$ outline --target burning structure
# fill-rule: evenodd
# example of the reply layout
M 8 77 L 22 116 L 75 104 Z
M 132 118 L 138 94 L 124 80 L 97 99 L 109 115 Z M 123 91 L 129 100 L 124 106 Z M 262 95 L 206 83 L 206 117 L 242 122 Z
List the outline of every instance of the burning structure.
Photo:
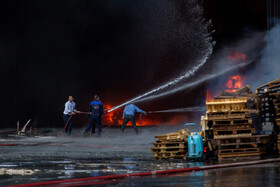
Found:
M 275 150 L 277 142 L 277 136 L 279 132 L 280 118 L 279 120 L 280 90 L 280 78 L 256 89 L 256 95 L 250 90 L 250 86 L 246 86 L 233 92 L 223 91 L 212 100 L 206 100 L 207 111 L 205 116 L 202 116 L 201 124 L 203 129 L 204 137 L 206 141 L 211 140 L 214 145 L 216 153 L 219 159 L 234 158 L 244 158 L 259 157 L 264 154 L 273 152 Z
M 280 112 L 280 78 L 256 89 L 256 95 L 251 91 L 249 85 L 236 90 L 224 90 L 212 99 L 206 98 L 206 114 L 201 117 L 202 132 L 201 133 L 204 139 L 204 152 L 211 151 L 213 156 L 217 156 L 219 160 L 238 159 L 255 159 L 267 154 L 273 154 L 280 150 L 279 141 Z M 156 136 L 157 142 L 152 150 L 156 158 L 172 158 L 186 152 L 184 152 L 187 145 L 180 144 L 179 139 L 174 140 L 174 137 L 182 137 L 181 131 L 164 135 Z M 238 76 L 231 80 L 239 80 Z M 165 141 L 160 140 L 165 137 Z M 172 141 L 166 141 L 172 138 Z M 167 150 L 170 148 L 171 152 Z

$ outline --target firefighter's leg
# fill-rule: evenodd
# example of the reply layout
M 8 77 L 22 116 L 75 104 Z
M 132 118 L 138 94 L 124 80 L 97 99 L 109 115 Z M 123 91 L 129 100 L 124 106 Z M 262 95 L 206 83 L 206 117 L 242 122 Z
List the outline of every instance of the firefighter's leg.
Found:
M 100 137 L 102 130 L 101 117 L 101 115 L 99 118 L 99 115 L 96 119 L 96 123 L 98 130 L 98 134 Z M 95 129 L 95 124 L 94 127 Z
M 121 129 L 122 133 L 123 133 L 127 123 L 128 123 L 129 120 L 127 116 L 125 116 L 124 119 L 123 123 L 121 127 Z
M 130 120 L 134 128 L 136 134 L 138 134 L 138 131 L 135 120 L 135 117 L 134 116 L 130 118 Z

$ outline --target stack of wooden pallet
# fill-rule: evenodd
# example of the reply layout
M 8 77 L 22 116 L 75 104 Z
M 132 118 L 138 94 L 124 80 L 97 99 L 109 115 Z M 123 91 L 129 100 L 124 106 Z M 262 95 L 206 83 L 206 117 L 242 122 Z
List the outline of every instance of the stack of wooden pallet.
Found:
M 275 93 L 273 94 L 274 96 L 273 102 L 275 110 L 276 123 L 280 128 L 280 93 Z
M 231 136 L 250 135 L 256 131 L 252 126 L 252 119 L 248 113 L 246 106 L 247 100 L 246 98 L 233 98 L 231 99 L 217 99 L 210 101 L 206 101 L 207 113 L 206 111 L 207 118 L 207 122 L 208 126 L 212 127 L 213 131 L 214 139 L 221 137 L 230 135 Z
M 269 124 L 275 124 L 279 126 L 280 126 L 280 79 L 277 79 L 260 87 L 256 89 L 256 92 L 259 97 L 260 97 L 261 101 L 261 114 L 263 119 L 263 123 L 264 125 Z
M 230 99 L 217 99 L 209 101 L 206 101 L 207 112 L 206 113 L 207 119 L 206 123 L 209 128 L 212 129 L 214 142 L 215 142 L 218 157 L 220 160 L 225 159 L 241 159 L 250 157 L 251 158 L 259 157 L 263 152 L 264 154 L 264 149 L 260 141 L 260 137 L 252 134 L 256 132 L 252 125 L 252 119 L 248 112 L 247 105 L 247 98 L 232 98 Z
M 167 134 L 155 136 L 156 140 L 156 143 L 153 143 L 154 147 L 152 148 L 151 149 L 154 154 L 156 159 L 186 159 L 187 145 L 187 133 L 185 129 L 181 130 Z
M 280 155 L 280 135 L 278 135 L 278 139 L 277 144 L 279 153 Z
M 243 159 L 260 159 L 261 155 L 265 153 L 266 151 L 265 147 L 264 146 L 268 141 L 268 136 L 266 135 L 251 135 L 253 136 L 227 137 L 222 137 L 215 139 L 218 157 L 219 160 L 236 159 L 236 160 Z

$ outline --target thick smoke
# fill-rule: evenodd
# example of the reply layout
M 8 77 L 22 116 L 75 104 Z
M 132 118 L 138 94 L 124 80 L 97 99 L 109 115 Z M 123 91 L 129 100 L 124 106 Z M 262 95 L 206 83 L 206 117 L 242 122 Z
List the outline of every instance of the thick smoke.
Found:
M 262 32 L 252 31 L 244 34 L 243 38 L 219 50 L 213 59 L 214 65 L 213 72 L 218 74 L 223 70 L 232 67 L 237 66 L 237 68 L 231 69 L 233 70 L 220 75 L 219 77 L 209 82 L 208 87 L 210 90 L 214 91 L 214 95 L 219 93 L 219 91 L 225 89 L 225 81 L 228 77 L 239 73 L 242 77 L 244 85 L 250 85 L 252 92 L 258 87 L 279 78 L 280 72 L 279 60 L 280 58 L 279 48 L 280 36 L 280 26 L 277 24 L 266 32 Z M 229 51 L 238 52 L 246 55 L 246 61 L 240 60 L 231 61 L 227 58 L 229 54 Z
M 280 42 L 280 25 L 278 24 L 268 30 L 265 37 L 265 41 L 266 43 L 264 48 L 262 52 L 262 56 L 261 58 L 254 69 L 253 69 L 248 74 L 255 78 L 249 82 L 252 88 L 254 89 L 265 84 L 274 80 L 280 78 L 280 50 L 279 46 Z
M 207 81 L 207 89 L 211 89 L 212 95 L 217 95 L 221 91 L 226 89 L 226 82 L 230 76 L 239 75 L 241 76 L 244 85 L 253 83 L 257 77 L 250 75 L 251 70 L 255 70 L 262 56 L 262 51 L 265 44 L 264 38 L 265 34 L 264 32 L 250 31 L 252 32 L 245 33 L 240 39 L 235 42 L 228 44 L 217 50 L 213 56 L 212 56 L 210 64 L 212 64 L 208 72 L 211 74 L 205 76 L 205 81 Z M 240 56 L 234 56 L 234 54 L 244 55 L 245 58 L 240 58 Z M 202 81 L 199 82 L 202 83 Z

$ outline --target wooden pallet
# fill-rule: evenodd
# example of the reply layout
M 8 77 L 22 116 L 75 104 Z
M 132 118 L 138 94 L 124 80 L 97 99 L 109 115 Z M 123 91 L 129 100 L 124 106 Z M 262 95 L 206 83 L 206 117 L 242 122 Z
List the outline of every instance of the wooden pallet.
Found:
M 151 149 L 152 153 L 154 153 L 156 159 L 184 159 L 186 158 L 187 146 L 187 133 L 186 129 L 181 129 L 181 130 L 171 133 L 160 135 L 155 136 L 156 139 L 156 143 L 153 143 L 154 147 L 152 148 Z
M 235 119 L 229 118 L 227 119 L 222 119 L 208 120 L 208 123 L 211 122 L 213 126 L 218 125 L 229 125 L 233 126 L 238 125 L 246 125 L 250 124 L 251 126 L 252 122 L 252 118 L 248 118 L 242 119 L 243 118 Z
M 247 114 L 225 114 L 209 115 L 208 113 L 207 118 L 209 120 L 216 120 L 231 119 L 244 119 L 249 118 L 251 117 Z
M 174 142 L 183 141 L 181 142 L 187 141 L 187 137 L 179 136 L 175 136 L 175 135 L 173 136 L 166 136 L 162 137 L 156 136 L 156 142 L 161 143 L 159 142 L 164 142 L 168 141 L 170 142 Z
M 234 135 L 249 134 L 255 133 L 255 128 L 242 128 L 228 129 L 224 128 L 226 129 L 213 129 L 214 138 L 216 136 L 224 135 L 222 136 L 229 135 Z
M 224 149 L 218 150 L 218 155 L 221 154 L 232 154 L 247 153 L 258 153 L 262 151 L 262 148 L 256 147 L 252 147 L 254 148 L 241 148 L 235 149 L 237 148 L 229 149 Z
M 185 142 L 163 142 L 159 143 L 153 143 L 155 149 L 156 148 L 163 148 L 174 147 L 183 148 L 187 147 L 187 143 Z
M 277 99 L 273 99 L 273 103 L 275 104 L 280 103 L 280 98 L 275 98 Z
M 231 160 L 254 160 L 261 159 L 261 155 L 264 153 L 248 153 L 244 154 L 219 154 L 218 156 L 218 160 L 222 161 Z
M 275 97 L 276 98 L 280 98 L 280 93 L 271 93 L 273 94 L 269 94 Z
M 243 129 L 247 129 L 252 128 L 252 125 L 250 124 L 241 124 L 239 125 L 213 125 L 213 129 L 217 130 L 230 129 L 238 128 Z
M 258 87 L 256 90 L 257 94 L 260 95 L 268 93 L 273 94 L 278 93 L 276 92 L 280 90 L 280 79 L 277 79 L 273 81 L 261 86 L 262 87 Z
M 217 99 L 210 101 L 206 101 L 206 113 L 212 115 L 214 114 L 212 113 L 236 113 L 245 112 L 245 114 L 248 110 L 246 106 L 247 100 L 247 98 L 243 98 L 239 97 L 240 98 L 222 99 Z
M 219 150 L 226 149 L 237 149 L 242 148 L 240 149 L 245 148 L 254 148 L 259 147 L 259 146 L 261 143 L 261 141 L 257 142 L 253 142 L 241 143 L 235 143 L 225 144 L 221 144 L 216 146 Z
M 161 142 L 179 142 L 177 141 L 186 142 L 187 140 L 187 133 L 185 129 L 183 129 L 178 131 L 177 131 L 173 133 L 171 133 L 160 135 L 155 136 L 156 140 L 158 143 Z
M 280 120 L 280 119 L 276 119 L 277 126 L 278 124 L 279 126 Z
M 186 152 L 173 152 L 175 153 L 171 152 L 167 152 L 169 153 L 155 153 L 155 156 L 154 157 L 158 159 L 186 159 Z
M 252 136 L 248 136 L 242 137 L 243 136 L 237 137 L 226 137 L 216 138 L 215 140 L 215 144 L 217 145 L 230 144 L 247 143 L 257 143 L 262 142 L 260 143 L 266 144 L 269 140 L 269 135 L 250 135 Z
M 259 159 L 262 154 L 265 153 L 265 149 L 264 144 L 266 144 L 269 140 L 269 135 L 250 135 L 252 136 L 240 137 L 225 137 L 217 139 L 214 140 L 216 148 L 217 148 L 216 152 L 218 155 L 219 160 L 225 160 L 230 159 L 228 160 L 236 159 L 240 160 L 245 159 Z
M 155 159 L 160 160 L 162 159 L 167 160 L 168 159 L 169 160 L 173 160 L 177 159 L 186 160 L 186 156 L 182 155 L 178 155 L 176 156 L 154 156 Z
M 280 133 L 278 136 L 277 143 L 279 153 L 280 155 Z
M 216 135 L 214 136 L 214 140 L 222 138 L 233 138 L 246 137 L 253 136 L 252 133 L 247 133 L 245 134 L 239 134 L 225 135 Z
M 280 92 L 280 87 L 276 87 L 278 88 L 269 89 L 268 93 L 271 94 L 279 94 Z
M 188 149 L 185 147 L 180 148 L 176 147 L 167 147 L 165 148 L 151 148 L 151 151 L 154 153 L 171 153 L 184 152 Z

